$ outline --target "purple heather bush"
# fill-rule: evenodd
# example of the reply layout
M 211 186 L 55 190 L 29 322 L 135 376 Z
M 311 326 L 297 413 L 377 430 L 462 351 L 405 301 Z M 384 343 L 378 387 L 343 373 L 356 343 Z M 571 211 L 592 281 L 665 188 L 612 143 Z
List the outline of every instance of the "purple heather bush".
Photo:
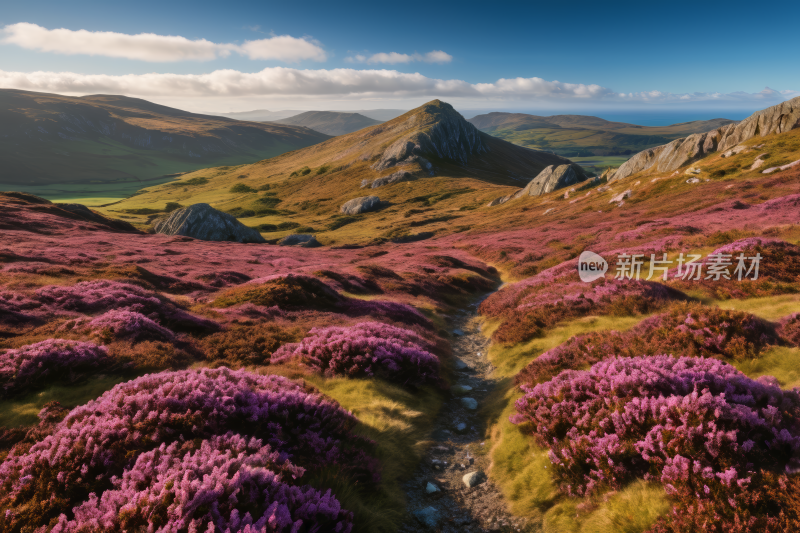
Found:
M 427 329 L 432 329 L 433 327 L 430 321 L 419 311 L 410 305 L 403 303 L 387 301 L 372 301 L 356 299 L 350 299 L 343 303 L 344 313 L 352 317 L 367 317 L 401 323 L 412 326 L 417 325 L 421 326 Z
M 350 377 L 375 376 L 392 382 L 415 387 L 439 382 L 439 358 L 430 352 L 434 347 L 413 331 L 377 322 L 364 322 L 348 327 L 313 328 L 300 343 L 285 345 L 274 353 L 271 360 L 272 364 L 298 359 L 302 364 L 328 376 L 346 376 Z
M 594 332 L 574 337 L 568 341 L 544 353 L 529 363 L 516 377 L 516 384 L 531 384 L 548 380 L 563 370 L 584 368 L 608 357 L 665 354 L 689 356 L 700 356 L 739 361 L 758 357 L 768 346 L 791 342 L 781 338 L 772 325 L 753 315 L 739 311 L 727 310 L 695 303 L 681 302 L 670 307 L 667 312 L 646 319 L 629 331 L 622 333 L 614 331 Z
M 733 520 L 736 513 L 764 513 L 766 508 L 752 509 L 752 490 L 762 485 L 764 475 L 789 469 L 800 448 L 800 394 L 796 391 L 784 391 L 770 378 L 751 379 L 724 362 L 714 359 L 660 355 L 611 359 L 597 363 L 587 371 L 565 371 L 549 381 L 532 387 L 524 386 L 525 396 L 516 402 L 517 414 L 511 419 L 534 437 L 540 445 L 549 447 L 554 475 L 561 490 L 570 495 L 588 495 L 602 487 L 618 488 L 635 477 L 659 481 L 670 495 L 687 500 L 712 502 L 721 520 Z
M 345 511 L 329 489 L 325 494 L 309 486 L 298 486 L 294 483 L 303 476 L 305 470 L 292 464 L 285 453 L 275 451 L 261 440 L 228 433 L 201 442 L 199 448 L 192 444 L 175 442 L 141 454 L 131 468 L 113 482 L 114 488 L 106 491 L 99 497 L 91 493 L 88 501 L 75 508 L 72 521 L 63 514 L 52 533 L 77 533 L 85 531 L 119 532 L 140 530 L 157 531 L 232 531 L 251 532 L 326 531 L 348 533 L 352 530 L 352 513 Z
M 219 330 L 219 325 L 212 321 L 192 315 L 155 293 L 134 284 L 107 280 L 98 280 L 77 283 L 71 286 L 48 286 L 40 288 L 36 293 L 40 300 L 57 308 L 89 314 L 106 312 L 112 310 L 125 309 L 145 315 L 152 319 L 158 319 L 164 324 L 174 329 L 201 332 Z
M 789 343 L 795 346 L 800 346 L 800 313 L 794 313 L 780 320 L 778 327 L 779 334 Z
M 112 310 L 94 318 L 83 318 L 65 323 L 59 330 L 87 330 L 94 336 L 99 337 L 107 341 L 118 340 L 127 340 L 133 342 L 148 341 L 172 341 L 175 337 L 174 333 L 168 329 L 161 326 L 153 320 L 140 313 L 126 309 Z
M 371 455 L 375 443 L 351 433 L 358 420 L 334 402 L 286 378 L 223 369 L 153 373 L 119 385 L 86 405 L 73 409 L 50 436 L 28 448 L 14 449 L 0 466 L 0 530 L 7 531 L 44 526 L 59 518 L 64 528 L 75 517 L 72 510 L 87 503 L 85 517 L 97 517 L 91 509 L 96 505 L 100 514 L 106 500 L 111 509 L 118 500 L 112 494 L 104 501 L 104 492 L 131 488 L 141 492 L 145 508 L 151 493 L 134 481 L 148 472 L 147 461 L 160 461 L 160 454 L 142 455 L 176 443 L 175 453 L 161 466 L 168 470 L 187 468 L 184 474 L 174 472 L 174 478 L 190 481 L 202 472 L 202 457 L 215 447 L 202 451 L 202 442 L 232 432 L 246 439 L 260 439 L 259 448 L 265 444 L 310 474 L 332 471 L 355 485 L 369 487 L 379 480 L 377 461 Z M 218 471 L 220 491 L 205 494 L 207 510 L 182 508 L 185 520 L 205 520 L 219 509 L 221 523 L 233 524 L 246 519 L 229 497 L 237 482 L 234 471 Z M 290 499 L 289 514 L 294 521 L 314 509 L 291 507 L 304 499 L 293 500 L 265 477 L 246 485 L 276 492 L 277 508 Z M 336 507 L 328 495 L 307 494 L 307 502 L 318 500 L 322 519 L 329 520 L 329 512 Z M 150 520 L 143 529 L 161 530 L 158 516 L 142 511 L 143 519 Z M 254 524 L 269 511 L 263 506 L 250 509 Z M 151 490 L 174 490 L 166 484 L 154 485 Z M 316 531 L 312 522 L 297 531 Z M 183 450 L 201 453 L 190 457 L 180 454 Z M 292 483 L 288 476 L 281 476 L 281 482 Z M 245 503 L 247 494 L 236 493 Z M 191 497 L 181 491 L 178 499 Z M 288 514 L 280 511 L 282 521 Z
M 0 355 L 0 385 L 4 394 L 10 394 L 32 386 L 36 386 L 49 381 L 60 379 L 73 380 L 109 365 L 111 361 L 105 347 L 91 343 L 56 339 L 50 339 L 45 341 L 15 349 L 8 350 Z
M 660 283 L 640 280 L 619 280 L 602 278 L 591 283 L 579 281 L 576 273 L 556 275 L 545 271 L 506 290 L 499 291 L 481 303 L 480 312 L 485 315 L 502 318 L 503 322 L 493 335 L 493 340 L 506 344 L 513 344 L 535 338 L 559 322 L 593 314 L 632 315 L 651 312 L 677 300 L 685 299 L 685 295 Z

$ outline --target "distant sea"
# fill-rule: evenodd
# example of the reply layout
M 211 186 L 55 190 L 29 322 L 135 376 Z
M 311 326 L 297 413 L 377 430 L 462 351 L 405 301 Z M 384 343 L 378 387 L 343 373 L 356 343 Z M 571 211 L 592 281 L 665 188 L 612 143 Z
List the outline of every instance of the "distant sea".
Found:
M 740 110 L 715 110 L 674 110 L 654 111 L 644 110 L 640 111 L 592 110 L 511 110 L 507 112 L 523 113 L 542 116 L 560 115 L 564 114 L 594 116 L 602 118 L 609 121 L 626 123 L 644 126 L 664 126 L 679 123 L 721 118 L 739 121 L 751 115 L 754 111 Z M 462 114 L 468 119 L 477 115 L 499 110 L 463 110 Z

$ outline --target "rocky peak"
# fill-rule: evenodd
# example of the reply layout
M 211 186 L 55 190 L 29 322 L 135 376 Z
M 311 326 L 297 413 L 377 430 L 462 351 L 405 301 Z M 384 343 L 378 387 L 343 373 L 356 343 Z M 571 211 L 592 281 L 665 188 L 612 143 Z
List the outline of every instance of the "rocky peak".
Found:
M 800 96 L 793 99 L 757 112 L 739 123 L 728 124 L 714 130 L 704 133 L 694 134 L 682 139 L 677 139 L 667 144 L 645 150 L 635 155 L 627 161 L 610 177 L 609 181 L 622 179 L 645 170 L 653 169 L 659 172 L 667 172 L 672 171 L 717 151 L 724 152 L 754 137 L 789 131 L 800 127 Z
M 408 131 L 403 136 L 388 147 L 372 168 L 379 171 L 396 166 L 417 164 L 424 170 L 428 172 L 433 169 L 426 157 L 436 157 L 465 165 L 471 155 L 489 152 L 489 147 L 481 132 L 473 125 L 468 122 L 449 104 L 438 100 L 434 100 L 398 118 L 397 129 Z

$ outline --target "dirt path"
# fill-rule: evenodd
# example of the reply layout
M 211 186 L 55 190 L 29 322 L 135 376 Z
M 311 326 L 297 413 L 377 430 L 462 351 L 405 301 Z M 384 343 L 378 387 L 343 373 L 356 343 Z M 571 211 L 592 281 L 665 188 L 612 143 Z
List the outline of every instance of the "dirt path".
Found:
M 513 532 L 526 530 L 525 520 L 509 515 L 504 499 L 496 486 L 485 475 L 489 468 L 488 443 L 484 439 L 487 422 L 479 414 L 480 408 L 495 384 L 491 376 L 493 368 L 486 358 L 489 341 L 480 335 L 477 311 L 478 302 L 461 313 L 451 317 L 450 326 L 454 333 L 452 347 L 457 369 L 452 380 L 452 394 L 444 403 L 431 437 L 433 443 L 414 474 L 404 485 L 407 494 L 410 516 L 400 528 L 400 533 L 418 533 L 430 531 L 445 533 L 475 533 L 491 531 Z M 478 484 L 468 489 L 463 476 L 478 471 Z M 477 410 L 470 408 L 471 399 L 477 403 Z

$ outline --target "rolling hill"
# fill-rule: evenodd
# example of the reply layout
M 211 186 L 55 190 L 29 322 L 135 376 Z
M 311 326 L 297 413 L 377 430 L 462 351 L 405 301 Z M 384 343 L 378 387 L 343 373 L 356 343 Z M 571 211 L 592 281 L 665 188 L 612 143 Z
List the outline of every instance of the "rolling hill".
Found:
M 111 186 L 131 193 L 153 180 L 165 181 L 164 175 L 189 171 L 209 166 L 252 162 L 324 141 L 328 136 L 302 127 L 283 125 L 254 123 L 191 113 L 138 99 L 112 95 L 74 97 L 14 90 L 0 90 L 0 162 L 0 183 L 6 186 L 34 186 L 56 187 L 92 184 L 95 191 Z
M 107 208 L 111 217 L 126 217 L 133 222 L 146 223 L 148 218 L 163 213 L 168 201 L 183 205 L 204 203 L 236 215 L 248 226 L 265 228 L 265 238 L 278 238 L 294 232 L 315 232 L 327 243 L 344 239 L 361 242 L 402 237 L 420 232 L 451 231 L 456 220 L 490 200 L 524 186 L 547 166 L 567 164 L 569 160 L 550 153 L 520 147 L 478 131 L 448 104 L 436 100 L 388 122 L 337 137 L 313 146 L 249 165 L 206 169 L 182 176 L 173 182 L 141 191 L 138 195 Z M 352 198 L 377 195 L 384 205 L 381 210 L 358 217 L 340 216 L 339 207 Z
M 626 157 L 645 149 L 667 143 L 675 139 L 696 133 L 708 131 L 735 122 L 727 119 L 688 122 L 659 127 L 651 127 L 608 121 L 598 117 L 578 115 L 537 116 L 519 113 L 504 113 L 496 112 L 476 116 L 468 120 L 482 131 L 522 146 L 543 150 L 548 150 L 563 156 L 573 158 L 588 158 L 588 160 L 577 159 L 584 167 L 597 171 L 608 165 L 619 166 Z
M 381 123 L 382 121 L 372 119 L 358 113 L 351 113 L 328 111 L 308 111 L 292 117 L 273 121 L 278 124 L 282 124 L 306 127 L 327 135 L 336 136 L 354 132 L 367 127 L 376 125 Z

